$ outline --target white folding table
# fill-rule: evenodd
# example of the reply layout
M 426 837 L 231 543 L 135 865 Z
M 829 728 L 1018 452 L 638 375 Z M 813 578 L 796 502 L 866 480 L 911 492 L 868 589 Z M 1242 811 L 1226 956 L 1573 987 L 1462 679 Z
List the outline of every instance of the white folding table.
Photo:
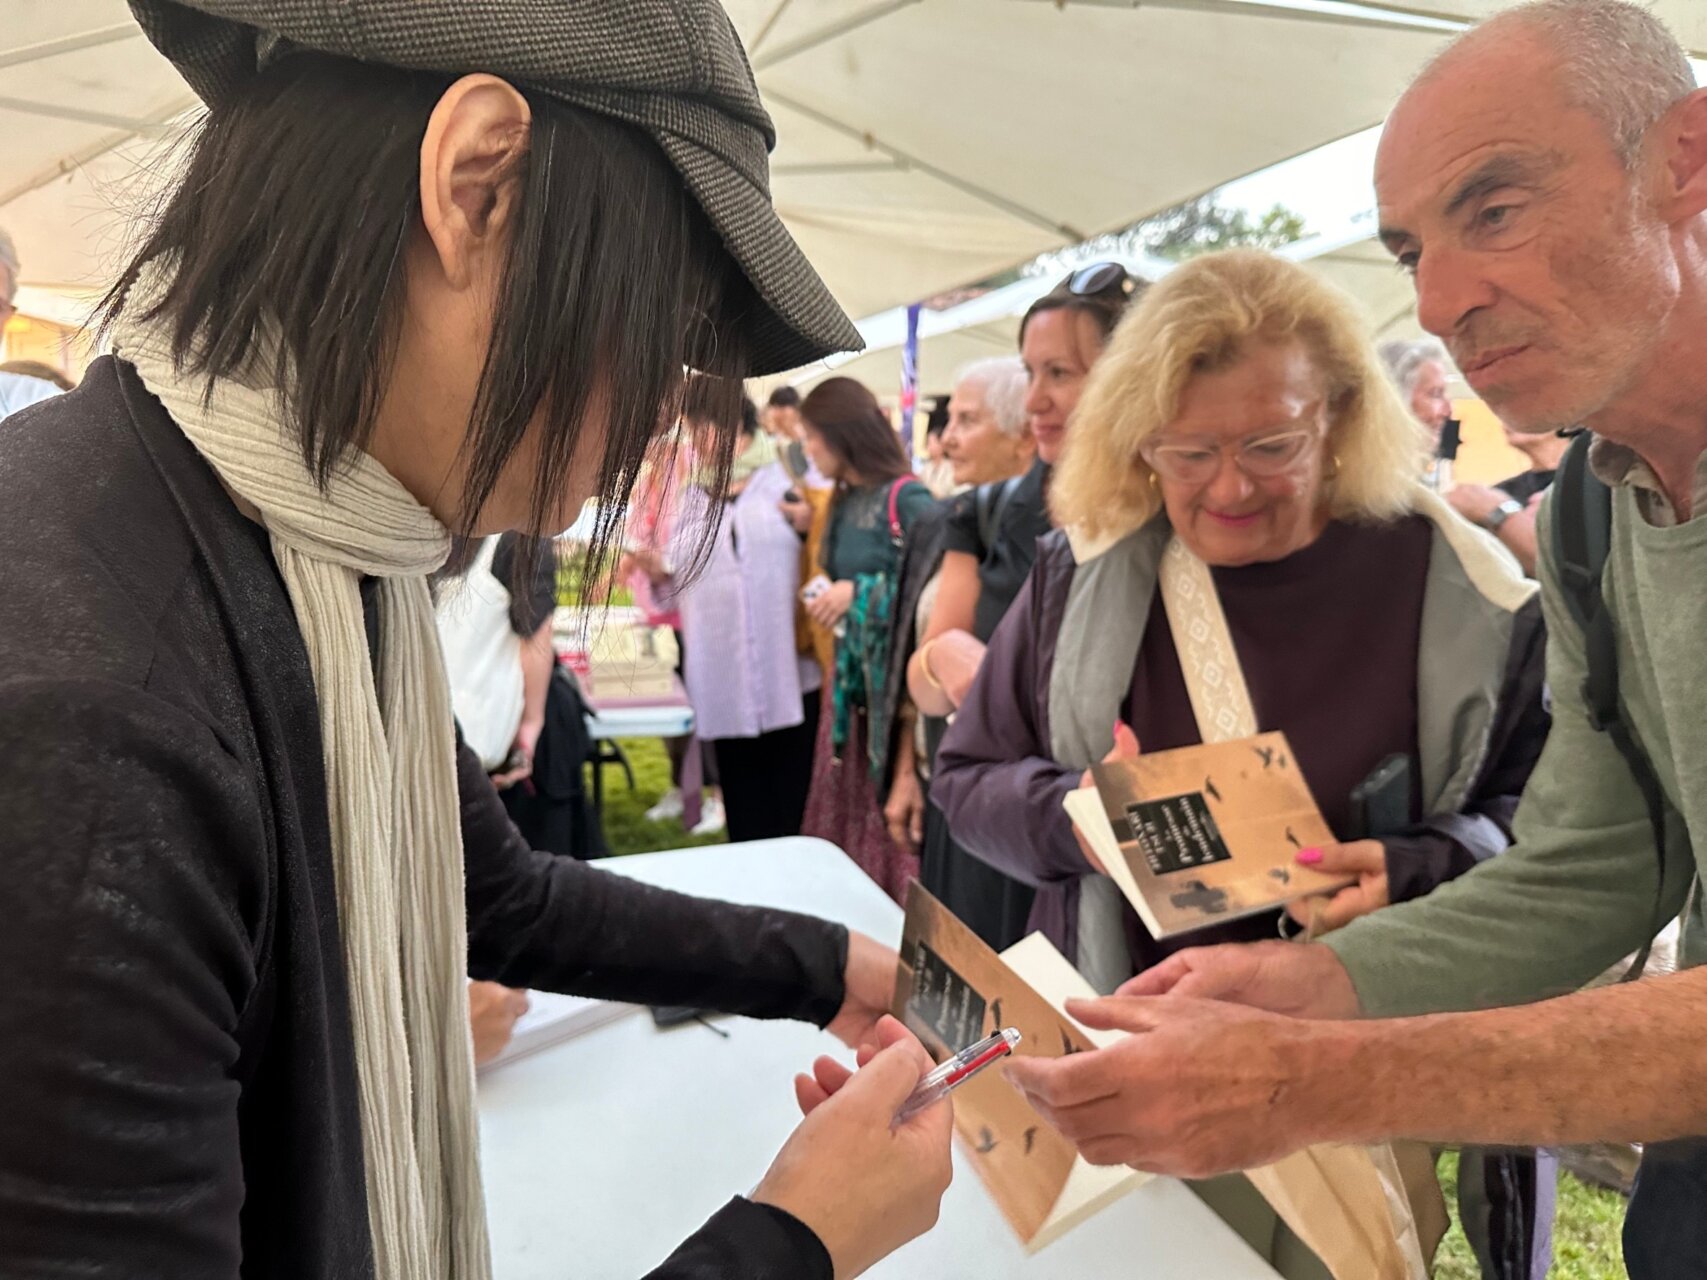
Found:
M 696 1023 L 661 1032 L 638 1013 L 482 1076 L 479 1086 L 483 1157 L 496 1280 L 638 1280 L 732 1196 L 753 1188 L 799 1118 L 790 1080 L 821 1052 L 852 1056 L 828 1035 L 802 1023 L 718 1019 L 727 1039 Z M 1276 1280 L 1275 1273 L 1181 1183 L 1154 1179 L 1030 1258 L 957 1148 L 956 1175 L 935 1230 L 866 1273 L 882 1280 Z M 625 857 L 600 865 L 649 883 L 710 897 L 807 911 L 839 920 L 891 944 L 899 942 L 903 914 L 841 851 L 823 841 L 795 838 Z

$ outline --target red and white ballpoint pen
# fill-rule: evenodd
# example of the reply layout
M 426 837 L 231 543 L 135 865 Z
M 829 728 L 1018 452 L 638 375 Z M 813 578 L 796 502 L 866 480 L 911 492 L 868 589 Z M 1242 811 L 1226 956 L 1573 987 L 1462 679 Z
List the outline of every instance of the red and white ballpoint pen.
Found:
M 936 1102 L 985 1068 L 1012 1053 L 1021 1043 L 1022 1035 L 1016 1028 L 1006 1028 L 956 1054 L 922 1078 L 917 1087 L 902 1104 L 895 1117 L 897 1124 Z

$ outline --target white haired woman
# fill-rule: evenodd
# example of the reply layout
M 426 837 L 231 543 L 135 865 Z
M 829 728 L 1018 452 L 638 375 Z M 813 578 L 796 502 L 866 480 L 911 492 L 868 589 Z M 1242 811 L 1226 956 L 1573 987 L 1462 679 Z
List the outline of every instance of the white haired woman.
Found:
M 891 710 L 884 815 L 893 839 L 920 852 L 922 882 L 941 899 L 947 886 L 942 872 L 952 848 L 944 822 L 924 804 L 931 762 L 944 725 L 939 712 L 921 716 L 904 680 L 915 645 L 925 643 L 950 627 L 970 626 L 981 595 L 982 551 L 1022 482 L 1033 472 L 1037 450 L 1029 425 L 1026 368 L 1021 358 L 990 357 L 967 365 L 958 373 L 950 399 L 944 440 L 954 484 L 962 490 L 930 512 L 909 535 L 891 628 L 891 660 L 885 695 Z M 1021 572 L 997 609 L 1010 601 Z M 1000 898 L 975 895 L 979 907 Z
M 1448 390 L 1450 359 L 1442 344 L 1435 338 L 1411 340 L 1399 339 L 1382 343 L 1378 350 L 1388 374 L 1414 418 L 1428 430 L 1432 439 L 1437 441 L 1446 422 L 1451 417 L 1452 405 Z
M 1534 592 L 1508 554 L 1417 482 L 1423 439 L 1382 372 L 1351 303 L 1300 267 L 1259 251 L 1238 251 L 1195 259 L 1152 288 L 1115 333 L 1080 402 L 1050 498 L 1061 531 L 1043 542 L 1030 580 L 992 640 L 981 670 L 942 745 L 932 795 L 967 850 L 1039 889 L 1032 918 L 1102 991 L 1161 960 L 1174 947 L 1151 938 L 1112 885 L 1084 855 L 1060 803 L 1098 759 L 1272 730 L 1285 731 L 1330 826 L 1343 843 L 1299 854 L 1300 862 L 1359 876 L 1357 884 L 1315 908 L 1319 928 L 1330 929 L 1390 902 L 1420 896 L 1510 844 L 1509 820 L 1548 730 L 1541 698 L 1543 631 Z M 1536 1198 L 1533 1157 L 1499 1157 L 1532 1194 L 1491 1214 L 1466 1163 L 1467 1230 L 1497 1236 L 1492 1250 L 1514 1256 L 1545 1247 L 1552 1192 Z M 1397 829 L 1359 830 L 1351 792 L 1395 755 L 1410 762 Z M 1191 934 L 1189 944 L 1273 937 L 1274 914 Z M 1237 678 L 1212 685 L 1202 674 L 1216 659 Z

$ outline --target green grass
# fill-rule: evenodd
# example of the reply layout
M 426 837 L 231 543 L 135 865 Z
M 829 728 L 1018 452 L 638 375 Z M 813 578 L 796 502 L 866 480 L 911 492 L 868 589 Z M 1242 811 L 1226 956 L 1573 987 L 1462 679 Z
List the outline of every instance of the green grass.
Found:
M 660 739 L 619 739 L 635 773 L 635 789 L 629 792 L 621 768 L 614 765 L 604 766 L 604 828 L 613 856 L 694 846 L 723 843 L 724 835 L 694 837 L 684 830 L 679 820 L 651 823 L 643 815 L 670 787 L 669 760 Z
M 1627 1280 L 1621 1257 L 1620 1232 L 1625 1206 L 1624 1198 L 1615 1192 L 1584 1184 L 1569 1173 L 1561 1173 L 1554 1233 L 1554 1264 L 1549 1273 L 1551 1280 Z M 1451 1152 L 1441 1159 L 1439 1170 L 1448 1206 L 1454 1212 L 1454 1222 L 1436 1257 L 1435 1280 L 1480 1280 L 1480 1271 L 1456 1218 L 1456 1184 L 1459 1156 Z
M 1617 1193 L 1586 1185 L 1567 1173 L 1561 1175 L 1555 1233 L 1555 1264 L 1549 1276 L 1554 1280 L 1626 1280 L 1618 1238 L 1626 1203 Z M 628 792 L 620 768 L 606 768 L 605 829 L 613 854 L 627 854 L 722 842 L 722 836 L 694 838 L 681 829 L 680 822 L 648 823 L 643 814 L 670 787 L 668 760 L 661 742 L 653 738 L 621 741 L 635 772 L 636 789 Z M 1442 1158 L 1439 1168 L 1448 1207 L 1454 1211 L 1454 1222 L 1437 1255 L 1436 1280 L 1480 1280 L 1480 1271 L 1456 1218 L 1455 1198 L 1458 1156 L 1452 1152 Z

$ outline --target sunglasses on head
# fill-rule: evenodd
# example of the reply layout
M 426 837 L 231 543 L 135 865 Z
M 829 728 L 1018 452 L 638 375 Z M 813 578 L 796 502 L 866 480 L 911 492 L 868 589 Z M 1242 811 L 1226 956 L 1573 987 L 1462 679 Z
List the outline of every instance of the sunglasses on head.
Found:
M 1117 262 L 1105 261 L 1076 269 L 1064 282 L 1065 291 L 1076 297 L 1097 297 L 1118 292 L 1122 297 L 1132 291 L 1132 277 L 1126 268 Z

